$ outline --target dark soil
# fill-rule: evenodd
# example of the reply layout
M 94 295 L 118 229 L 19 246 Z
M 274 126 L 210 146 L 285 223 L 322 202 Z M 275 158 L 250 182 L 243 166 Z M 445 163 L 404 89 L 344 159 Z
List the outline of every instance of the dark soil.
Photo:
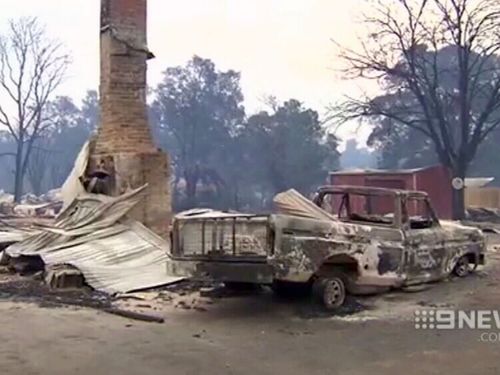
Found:
M 14 301 L 36 303 L 42 307 L 53 307 L 76 306 L 86 307 L 98 309 L 110 308 L 112 299 L 109 295 L 95 291 L 86 287 L 78 290 L 56 291 L 50 289 L 41 281 L 33 277 L 23 277 L 15 275 L 4 275 L 0 280 L 0 299 L 8 299 Z

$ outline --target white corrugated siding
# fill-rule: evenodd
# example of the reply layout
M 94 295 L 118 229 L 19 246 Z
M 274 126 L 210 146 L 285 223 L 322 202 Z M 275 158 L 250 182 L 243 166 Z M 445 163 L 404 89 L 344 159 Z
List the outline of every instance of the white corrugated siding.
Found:
M 274 197 L 273 202 L 276 209 L 279 213 L 290 215 L 299 216 L 321 220 L 336 220 L 335 217 L 316 205 L 310 200 L 305 197 L 294 189 L 289 190 L 279 194 Z
M 96 289 L 110 293 L 122 293 L 166 284 L 178 281 L 182 278 L 167 275 L 166 264 L 168 260 L 169 244 L 138 222 L 128 220 L 124 217 L 140 200 L 144 187 L 119 197 L 113 198 L 89 194 L 81 195 L 72 202 L 58 218 L 54 225 L 40 229 L 40 232 L 6 249 L 7 254 L 14 257 L 22 255 L 39 255 L 47 265 L 60 264 L 70 264 L 81 270 L 88 284 Z

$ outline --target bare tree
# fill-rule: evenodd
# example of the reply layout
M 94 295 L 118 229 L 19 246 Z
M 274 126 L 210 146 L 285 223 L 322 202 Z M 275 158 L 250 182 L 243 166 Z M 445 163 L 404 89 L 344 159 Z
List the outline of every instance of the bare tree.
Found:
M 355 119 L 366 119 L 370 121 L 390 120 L 399 126 L 404 126 L 420 132 L 431 140 L 440 161 L 452 171 L 453 177 L 464 178 L 479 146 L 492 131 L 500 125 L 500 65 L 497 60 L 500 47 L 500 4 L 499 0 L 379 0 L 365 19 L 368 35 L 360 41 L 360 49 L 341 48 L 341 58 L 347 63 L 344 73 L 347 78 L 364 78 L 377 80 L 385 95 L 376 96 L 364 95 L 360 98 L 350 98 L 335 108 L 334 117 L 341 123 Z M 454 189 L 453 203 L 455 219 L 464 217 L 464 198 L 463 189 Z
M 38 145 L 33 147 L 28 164 L 26 173 L 27 181 L 28 180 L 34 194 L 38 196 L 42 193 L 44 185 L 44 181 L 47 175 L 48 169 L 51 169 L 49 163 L 52 152 Z
M 18 20 L 9 22 L 8 32 L 0 37 L 0 96 L 2 100 L 0 104 L 0 124 L 6 128 L 15 141 L 16 149 L 12 155 L 15 159 L 15 185 L 14 195 L 18 202 L 23 192 L 23 183 L 32 151 L 37 141 L 51 123 L 44 118 L 44 109 L 51 96 L 61 83 L 63 79 L 70 60 L 59 42 L 49 39 L 45 30 L 39 23 L 36 18 L 23 18 Z

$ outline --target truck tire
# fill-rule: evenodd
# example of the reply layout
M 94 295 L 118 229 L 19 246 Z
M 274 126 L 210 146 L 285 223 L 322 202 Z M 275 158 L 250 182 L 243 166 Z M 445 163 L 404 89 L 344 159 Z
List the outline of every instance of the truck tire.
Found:
M 343 275 L 340 273 L 335 272 L 327 276 L 320 277 L 313 283 L 313 295 L 318 302 L 320 302 L 327 311 L 334 311 L 341 307 L 344 303 L 346 298 L 346 287 Z
M 468 255 L 463 255 L 457 262 L 453 270 L 453 272 L 456 276 L 461 277 L 465 277 L 469 275 L 471 271 L 470 268 L 470 264 Z

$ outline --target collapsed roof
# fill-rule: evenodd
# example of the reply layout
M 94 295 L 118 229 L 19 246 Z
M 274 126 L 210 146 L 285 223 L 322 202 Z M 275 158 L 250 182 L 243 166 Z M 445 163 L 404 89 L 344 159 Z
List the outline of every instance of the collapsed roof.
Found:
M 126 218 L 127 213 L 141 200 L 143 192 L 146 186 L 117 197 L 89 194 L 81 194 L 72 201 L 53 224 L 41 227 L 37 231 L 26 236 L 23 240 L 8 247 L 5 251 L 10 257 L 29 256 L 40 256 L 46 265 L 69 264 L 79 269 L 83 274 L 87 283 L 95 289 L 110 293 L 123 293 L 163 285 L 181 280 L 181 278 L 168 276 L 166 266 L 169 250 L 169 244 L 138 222 Z

